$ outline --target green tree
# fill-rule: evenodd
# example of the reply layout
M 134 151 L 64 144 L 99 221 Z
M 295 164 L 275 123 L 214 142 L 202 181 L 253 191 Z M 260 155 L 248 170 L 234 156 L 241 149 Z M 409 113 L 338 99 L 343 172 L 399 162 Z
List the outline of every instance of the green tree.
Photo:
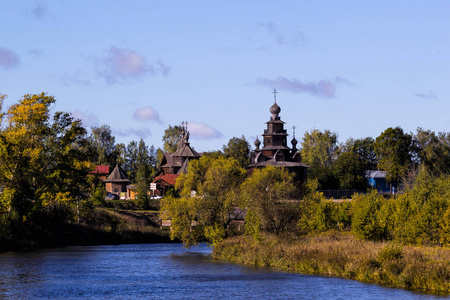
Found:
M 365 166 L 364 168 L 367 170 L 372 170 L 377 168 L 378 160 L 374 148 L 374 141 L 372 137 L 368 137 L 366 138 L 353 140 L 355 139 L 349 138 L 344 146 L 345 150 L 341 152 L 352 152 L 358 155 L 360 160 L 362 160 Z
M 395 128 L 388 128 L 375 140 L 374 149 L 379 161 L 378 165 L 380 169 L 385 170 L 387 173 L 386 179 L 391 182 L 398 183 L 401 177 L 404 176 L 411 164 L 412 139 L 411 135 L 404 133 L 402 128 L 397 127 Z
M 134 177 L 137 182 L 137 197 L 139 201 L 143 204 L 144 208 L 149 209 L 149 193 L 150 183 L 153 179 L 154 175 L 156 172 L 156 164 L 155 151 L 153 145 L 150 149 L 146 144 L 142 138 L 139 143 L 136 162 L 135 163 L 137 169 Z
M 414 142 L 414 147 L 416 158 L 421 165 L 423 165 L 432 175 L 449 174 L 450 172 L 450 134 L 448 133 L 439 132 L 437 135 L 433 132 L 429 130 L 425 130 L 421 128 L 418 128 L 416 133 L 413 138 Z
M 339 189 L 351 189 L 362 190 L 367 188 L 367 184 L 365 176 L 366 165 L 359 155 L 353 152 L 344 152 L 334 161 L 332 169 L 334 175 L 339 182 Z
M 113 136 L 109 125 L 101 125 L 103 126 L 91 128 L 91 134 L 89 138 L 90 143 L 93 150 L 93 162 L 99 165 L 115 165 L 118 161 L 118 154 L 116 151 L 115 141 L 115 137 Z
M 259 234 L 255 228 L 254 223 L 260 224 L 260 229 L 264 231 L 273 232 L 279 234 L 294 227 L 296 222 L 297 209 L 287 202 L 283 202 L 283 200 L 291 200 L 296 191 L 294 183 L 293 175 L 283 168 L 270 166 L 260 169 L 256 169 L 251 176 L 247 178 L 241 186 L 242 207 L 247 209 L 246 223 L 251 227 L 253 232 Z
M 310 132 L 305 132 L 303 139 L 301 152 L 302 158 L 304 163 L 308 165 L 312 168 L 321 167 L 331 167 L 337 148 L 337 135 L 328 130 L 326 130 L 323 132 L 317 129 L 315 129 Z
M 388 216 L 382 208 L 385 205 L 386 201 L 382 195 L 378 194 L 376 190 L 372 190 L 368 195 L 359 194 L 355 195 L 352 200 L 353 208 L 352 228 L 356 234 L 358 236 L 363 239 L 372 240 L 383 240 L 388 238 L 389 234 L 387 223 L 385 220 Z
M 337 146 L 337 135 L 326 129 L 324 132 L 315 129 L 310 132 L 306 132 L 303 138 L 301 153 L 303 162 L 311 167 L 309 171 L 309 178 L 318 180 L 320 190 L 321 189 L 338 189 L 338 182 L 333 173 L 331 167 L 336 156 Z
M 181 140 L 183 130 L 181 126 L 177 126 L 177 125 L 173 126 L 173 128 L 170 124 L 169 126 L 164 132 L 163 139 L 162 137 L 163 147 L 163 151 L 166 152 L 175 152 L 177 149 L 177 147 Z
M 172 238 L 179 238 L 187 245 L 194 244 L 205 238 L 214 245 L 226 236 L 226 229 L 232 219 L 234 210 L 237 206 L 240 183 L 245 179 L 245 170 L 241 168 L 236 160 L 232 159 L 226 159 L 222 157 L 216 158 L 207 157 L 202 157 L 198 160 L 194 160 L 189 163 L 187 174 L 183 174 L 177 179 L 176 188 L 180 190 L 180 198 L 170 197 L 165 197 L 162 202 L 162 207 L 165 217 L 172 220 Z
M 233 158 L 237 160 L 239 162 L 240 166 L 244 168 L 249 165 L 250 161 L 250 155 L 249 157 L 250 151 L 251 149 L 249 144 L 244 136 L 240 138 L 234 137 L 230 139 L 227 145 L 223 145 L 223 152 L 226 158 Z

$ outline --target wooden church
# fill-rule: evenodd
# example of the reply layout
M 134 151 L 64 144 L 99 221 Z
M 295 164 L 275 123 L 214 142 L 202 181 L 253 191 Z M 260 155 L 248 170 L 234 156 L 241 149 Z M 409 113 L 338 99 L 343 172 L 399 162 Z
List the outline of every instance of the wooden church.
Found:
M 274 103 L 270 108 L 271 117 L 267 123 L 267 127 L 262 135 L 263 147 L 260 149 L 261 141 L 257 138 L 254 144 L 256 148 L 251 153 L 251 163 L 247 168 L 250 175 L 255 168 L 262 168 L 268 165 L 285 168 L 290 172 L 294 173 L 296 181 L 305 182 L 307 178 L 307 170 L 309 166 L 302 163 L 302 158 L 296 147 L 298 142 L 295 138 L 295 130 L 291 143 L 292 147 L 287 146 L 287 141 L 288 135 L 284 127 L 285 122 L 281 120 L 279 115 L 281 110 L 276 101 L 276 90 L 274 90 Z

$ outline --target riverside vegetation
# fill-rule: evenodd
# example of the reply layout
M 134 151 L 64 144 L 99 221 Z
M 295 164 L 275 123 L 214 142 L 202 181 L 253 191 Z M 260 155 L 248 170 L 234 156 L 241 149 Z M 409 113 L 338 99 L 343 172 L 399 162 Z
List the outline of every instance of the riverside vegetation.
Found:
M 196 190 L 197 195 L 182 195 L 178 198 L 169 197 L 163 201 L 163 211 L 174 220 L 172 237 L 181 239 L 187 245 L 206 239 L 213 247 L 213 257 L 227 261 L 258 266 L 267 266 L 302 273 L 337 276 L 396 287 L 437 293 L 450 294 L 450 175 L 433 176 L 423 167 L 418 172 L 410 175 L 409 183 L 405 182 L 404 193 L 393 196 L 385 196 L 373 190 L 365 194 L 354 195 L 351 201 L 335 202 L 327 199 L 320 193 L 311 188 L 313 181 L 303 188 L 304 194 L 301 201 L 282 201 L 299 192 L 293 183 L 291 174 L 281 168 L 269 167 L 255 171 L 252 176 L 241 180 L 241 185 L 233 185 L 229 195 L 219 202 L 208 199 L 215 194 L 208 190 L 208 195 L 202 195 L 208 189 L 221 188 L 218 182 L 227 182 L 209 174 L 218 174 L 216 168 L 228 168 L 226 161 L 217 165 L 206 163 L 207 168 L 201 172 L 189 173 L 179 181 L 180 189 Z M 233 209 L 236 205 L 246 210 L 244 235 L 240 235 L 232 230 Z M 241 174 L 223 170 L 222 176 Z M 201 158 L 198 164 L 204 163 L 212 158 Z
M 180 176 L 174 189 L 161 202 L 161 216 L 172 220 L 171 238 L 189 245 L 207 240 L 214 248 L 213 255 L 238 262 L 272 266 L 296 271 L 339 276 L 406 288 L 449 293 L 450 199 L 450 134 L 427 131 L 419 128 L 416 135 L 408 134 L 397 127 L 388 129 L 375 139 L 350 139 L 344 144 L 337 144 L 337 134 L 327 131 L 313 130 L 304 134 L 301 152 L 304 162 L 310 166 L 307 185 L 299 186 L 285 169 L 268 166 L 247 176 L 244 168 L 248 162 L 250 147 L 245 138 L 234 138 L 220 151 L 205 153 L 201 159 L 189 162 L 188 173 Z M 26 95 L 0 115 L 1 126 L 0 135 L 0 250 L 107 243 L 168 241 L 168 233 L 155 228 L 154 215 L 146 211 L 153 205 L 148 197 L 149 184 L 155 173 L 157 162 L 163 151 L 147 147 L 143 141 L 116 145 L 109 126 L 94 127 L 90 136 L 79 121 L 67 113 L 55 112 L 51 120 L 50 108 L 55 102 L 54 98 L 43 93 L 36 95 Z M 132 181 L 137 183 L 138 195 L 136 205 L 141 211 L 135 212 L 129 201 L 122 203 L 128 211 L 122 210 L 117 201 L 112 208 L 105 201 L 105 190 L 98 178 L 92 174 L 95 165 L 122 165 Z M 404 185 L 403 193 L 388 197 L 369 190 L 367 194 L 354 195 L 353 200 L 336 203 L 326 199 L 317 189 L 366 189 L 364 170 L 375 168 L 385 169 L 389 182 Z M 164 150 L 173 149 L 179 141 L 181 128 L 169 126 L 163 138 Z M 245 232 L 237 230 L 234 221 L 239 214 L 238 207 L 245 212 Z M 0 104 L 7 97 L 0 94 Z

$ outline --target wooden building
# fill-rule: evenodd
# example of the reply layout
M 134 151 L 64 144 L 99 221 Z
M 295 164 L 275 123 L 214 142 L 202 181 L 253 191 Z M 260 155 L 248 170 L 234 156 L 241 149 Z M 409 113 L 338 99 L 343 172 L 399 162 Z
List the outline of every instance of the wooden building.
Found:
M 295 174 L 296 181 L 305 182 L 307 178 L 307 170 L 309 166 L 301 162 L 302 160 L 301 156 L 296 147 L 298 142 L 295 138 L 295 130 L 291 143 L 292 147 L 287 146 L 287 139 L 288 135 L 284 127 L 285 122 L 282 121 L 279 116 L 281 109 L 276 102 L 276 90 L 274 90 L 275 100 L 274 104 L 270 108 L 271 115 L 270 120 L 266 122 L 267 126 L 262 136 L 263 146 L 260 150 L 261 142 L 258 137 L 254 143 L 256 149 L 251 152 L 251 163 L 247 168 L 250 174 L 257 168 L 262 168 L 268 165 L 279 167 L 284 167 Z
M 119 165 L 116 165 L 115 167 L 109 176 L 104 180 L 103 181 L 105 184 L 106 191 L 110 193 L 118 195 L 120 198 L 124 199 L 126 198 L 127 190 L 127 185 L 129 184 L 130 180 L 127 179 L 123 171 Z
M 187 173 L 187 168 L 189 161 L 200 158 L 202 156 L 197 152 L 190 146 L 189 139 L 189 133 L 187 129 L 187 122 L 183 122 L 182 127 L 181 139 L 177 146 L 177 150 L 173 153 L 166 152 L 163 157 L 161 163 L 160 169 L 152 183 L 157 183 L 157 189 L 154 193 L 158 195 L 164 196 L 167 190 L 175 185 L 176 180 L 179 175 L 183 173 Z

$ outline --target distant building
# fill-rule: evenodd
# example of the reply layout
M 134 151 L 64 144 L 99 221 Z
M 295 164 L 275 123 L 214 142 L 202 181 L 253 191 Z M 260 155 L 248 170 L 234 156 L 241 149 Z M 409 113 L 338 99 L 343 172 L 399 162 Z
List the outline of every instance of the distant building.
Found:
M 127 186 L 130 182 L 131 181 L 126 178 L 125 174 L 119 165 L 116 165 L 115 167 L 109 176 L 104 180 L 103 181 L 105 184 L 106 191 L 110 193 L 118 195 L 121 199 L 126 199 L 127 190 Z
M 102 181 L 106 179 L 110 173 L 110 166 L 108 165 L 96 165 L 94 171 L 93 169 L 92 174 L 96 175 Z
M 276 90 L 274 90 L 275 102 L 270 108 L 271 117 L 267 123 L 267 128 L 262 136 L 263 142 L 263 149 L 259 149 L 261 144 L 258 137 L 254 143 L 256 149 L 251 152 L 251 163 L 247 168 L 250 174 L 257 168 L 262 168 L 268 165 L 279 167 L 284 167 L 289 171 L 295 174 L 297 181 L 305 182 L 307 178 L 307 169 L 310 167 L 302 162 L 301 156 L 296 147 L 298 142 L 295 138 L 295 130 L 292 141 L 291 139 L 292 148 L 287 146 L 287 139 L 288 135 L 284 127 L 285 122 L 281 121 L 279 115 L 281 109 L 276 102 Z
M 177 150 L 173 153 L 165 152 L 161 164 L 160 169 L 152 183 L 157 183 L 157 189 L 154 193 L 158 195 L 164 196 L 167 190 L 175 185 L 176 180 L 179 175 L 183 173 L 187 173 L 187 168 L 189 161 L 199 159 L 202 155 L 197 152 L 190 146 L 189 139 L 189 133 L 187 129 L 187 122 L 183 122 L 182 127 L 182 132 L 180 141 L 177 146 Z
M 373 188 L 382 193 L 392 193 L 397 191 L 397 185 L 389 182 L 386 179 L 386 173 L 385 171 L 375 170 L 366 170 L 365 173 L 367 180 L 368 184 Z

